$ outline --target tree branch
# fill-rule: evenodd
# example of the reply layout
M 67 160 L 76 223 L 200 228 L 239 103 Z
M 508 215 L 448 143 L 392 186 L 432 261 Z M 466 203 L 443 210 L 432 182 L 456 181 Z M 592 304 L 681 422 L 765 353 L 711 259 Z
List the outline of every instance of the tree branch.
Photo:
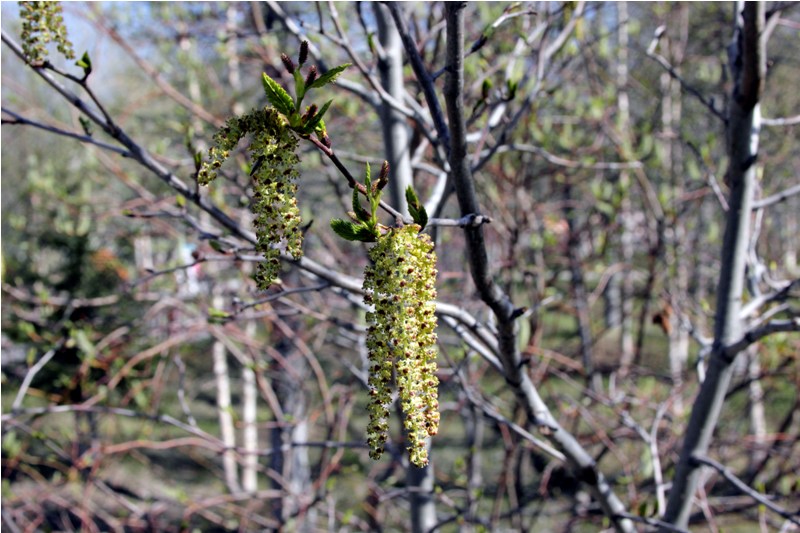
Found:
M 519 314 L 510 299 L 492 279 L 482 227 L 464 229 L 467 246 L 467 256 L 473 281 L 482 299 L 492 310 L 497 320 L 499 350 L 505 378 L 526 409 L 529 420 L 540 427 L 566 457 L 580 480 L 587 483 L 606 514 L 612 519 L 617 530 L 627 532 L 634 531 L 632 521 L 617 517 L 627 510 L 614 493 L 593 459 L 571 434 L 561 427 L 537 392 L 521 362 L 515 321 Z M 447 29 L 446 64 L 451 67 L 445 78 L 444 94 L 451 136 L 449 156 L 451 177 L 462 214 L 480 213 L 467 151 L 466 131 L 463 96 L 464 86 L 463 58 L 464 50 L 464 2 L 452 2 L 445 5 Z
M 790 512 L 777 505 L 754 489 L 749 486 L 743 481 L 736 476 L 726 467 L 720 463 L 706 456 L 700 455 L 694 455 L 693 459 L 696 463 L 712 467 L 740 491 L 752 498 L 772 511 L 795 524 L 800 525 L 800 513 L 796 512 Z

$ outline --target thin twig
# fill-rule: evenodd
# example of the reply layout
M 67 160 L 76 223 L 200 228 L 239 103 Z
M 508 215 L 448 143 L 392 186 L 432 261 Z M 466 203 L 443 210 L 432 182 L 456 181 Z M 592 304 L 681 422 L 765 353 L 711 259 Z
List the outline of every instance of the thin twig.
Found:
M 718 118 L 727 124 L 727 118 L 723 112 L 716 109 L 713 102 L 709 100 L 698 90 L 686 81 L 675 69 L 668 60 L 656 52 L 656 50 L 661 38 L 666 31 L 666 27 L 662 25 L 655 30 L 653 39 L 648 47 L 645 54 L 656 61 L 660 66 L 666 70 L 673 79 L 677 80 L 688 93 L 694 96 Z
M 433 79 L 424 64 L 415 42 L 411 37 L 405 20 L 402 15 L 399 4 L 395 2 L 387 2 L 386 4 L 391 13 L 407 54 L 410 63 L 417 79 L 420 84 L 433 120 L 438 136 L 438 140 L 448 154 L 450 150 L 450 132 L 444 118 L 444 114 L 438 99 Z
M 800 526 L 800 513 L 796 512 L 790 512 L 772 502 L 772 501 L 749 486 L 731 472 L 730 469 L 718 462 L 706 456 L 694 454 L 692 460 L 703 465 L 710 466 L 723 476 L 728 481 L 743 493 L 754 499 L 759 503 L 788 520 Z
M 795 195 L 800 194 L 800 182 L 780 192 L 762 199 L 753 202 L 753 209 L 760 209 L 782 202 Z
M 13 117 L 15 120 L 2 120 L 2 124 L 17 125 L 28 125 L 46 131 L 77 140 L 81 142 L 94 145 L 106 150 L 114 152 L 124 157 L 130 157 L 133 155 L 128 151 L 120 148 L 100 141 L 89 135 L 83 135 L 65 130 L 27 118 L 12 111 L 4 107 L 2 112 Z

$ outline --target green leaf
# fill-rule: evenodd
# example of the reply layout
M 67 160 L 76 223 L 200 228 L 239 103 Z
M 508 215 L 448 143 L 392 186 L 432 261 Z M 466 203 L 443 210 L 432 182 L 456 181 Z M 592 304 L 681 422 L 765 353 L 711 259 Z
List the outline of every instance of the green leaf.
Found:
M 352 202 L 353 210 L 356 215 L 357 219 L 363 222 L 369 222 L 371 218 L 370 213 L 365 210 L 362 206 L 360 202 L 359 192 L 357 188 L 354 188 L 353 191 Z
M 79 115 L 78 119 L 86 136 L 92 136 L 93 132 L 93 126 L 90 120 Z
M 371 172 L 369 163 L 367 161 L 366 165 L 365 174 L 365 187 L 369 195 L 371 191 Z
M 275 81 L 264 72 L 262 76 L 264 89 L 267 97 L 272 106 L 287 117 L 290 117 L 295 110 L 294 106 L 294 102 L 289 94 Z
M 341 65 L 332 68 L 315 80 L 307 89 L 324 87 L 326 85 L 334 82 L 344 70 L 352 65 L 348 63 Z
M 428 223 L 428 216 L 425 208 L 419 200 L 412 186 L 409 185 L 406 191 L 406 198 L 410 215 L 416 224 L 420 225 L 423 230 Z
M 295 109 L 300 109 L 301 103 L 304 98 L 307 89 L 305 85 L 305 80 L 299 68 L 294 71 L 293 75 L 295 82 L 295 90 L 296 96 Z
M 92 63 L 87 50 L 83 55 L 80 60 L 75 63 L 76 65 L 84 70 L 84 80 L 88 78 L 92 71 Z
M 304 127 L 304 131 L 309 134 L 315 132 L 323 117 L 332 103 L 332 100 L 327 101 L 319 111 L 308 121 Z
M 317 125 L 316 125 L 314 133 L 318 134 L 317 135 L 320 139 L 326 135 L 327 135 L 327 132 L 324 120 L 322 118 L 320 114 L 320 119 Z
M 363 224 L 359 224 L 341 219 L 332 219 L 330 225 L 334 232 L 341 237 L 349 241 L 374 242 L 377 240 L 375 231 Z
M 226 311 L 211 307 L 208 307 L 208 321 L 211 323 L 221 323 L 232 316 L 227 312 Z

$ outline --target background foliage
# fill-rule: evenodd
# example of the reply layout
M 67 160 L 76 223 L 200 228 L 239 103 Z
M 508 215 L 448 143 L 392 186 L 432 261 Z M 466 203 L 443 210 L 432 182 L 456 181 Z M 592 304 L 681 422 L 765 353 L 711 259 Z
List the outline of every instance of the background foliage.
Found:
M 3 3 L 2 144 L 3 522 L 11 530 L 305 531 L 482 530 L 594 531 L 613 525 L 582 477 L 531 417 L 501 362 L 502 327 L 472 278 L 471 234 L 462 216 L 480 214 L 491 277 L 515 306 L 513 343 L 520 365 L 560 425 L 577 439 L 641 529 L 660 518 L 711 346 L 728 191 L 725 117 L 734 81 L 725 54 L 734 33 L 734 7 L 724 3 L 476 3 L 466 6 L 463 95 L 468 159 L 481 212 L 463 213 L 446 177 L 452 169 L 425 87 L 404 52 L 401 95 L 388 95 L 381 75 L 391 53 L 383 26 L 396 24 L 388 11 L 366 3 L 253 3 L 66 4 L 64 19 L 77 56 L 87 49 L 92 73 L 50 48 L 49 63 L 32 69 L 11 51 L 22 30 L 16 4 Z M 784 292 L 758 309 L 757 317 L 794 321 L 795 327 L 763 338 L 739 355 L 709 455 L 796 519 L 800 454 L 798 300 L 798 124 L 800 60 L 796 3 L 769 3 L 768 69 L 762 99 L 757 198 L 779 200 L 754 213 L 744 305 Z M 391 180 L 401 180 L 382 125 L 392 118 L 383 102 L 393 100 L 406 128 L 412 182 L 433 220 L 428 229 L 436 244 L 441 426 L 430 447 L 431 468 L 408 466 L 399 409 L 391 423 L 387 452 L 378 463 L 369 459 L 366 324 L 361 282 L 370 245 L 339 240 L 328 224 L 352 208 L 351 188 L 341 168 L 361 177 L 365 165 L 392 160 Z M 210 188 L 198 188 L 197 161 L 227 117 L 265 106 L 262 72 L 290 88 L 294 84 L 279 55 L 295 56 L 301 39 L 308 39 L 317 68 L 354 63 L 334 85 L 314 91 L 315 104 L 333 100 L 324 120 L 337 160 L 310 142 L 299 143 L 298 192 L 306 261 L 284 260 L 277 284 L 260 292 L 252 277 L 261 258 L 247 234 L 252 231 L 249 146 L 241 142 Z M 712 468 L 705 470 L 690 523 L 712 531 L 790 530 L 794 523 L 758 503 Z M 443 108 L 447 61 L 444 5 L 412 2 L 401 6 L 401 35 L 411 37 Z M 49 72 L 118 130 L 104 129 L 54 91 L 37 72 Z M 396 193 L 385 200 L 400 210 L 406 200 Z M 409 521 L 433 508 L 433 522 Z

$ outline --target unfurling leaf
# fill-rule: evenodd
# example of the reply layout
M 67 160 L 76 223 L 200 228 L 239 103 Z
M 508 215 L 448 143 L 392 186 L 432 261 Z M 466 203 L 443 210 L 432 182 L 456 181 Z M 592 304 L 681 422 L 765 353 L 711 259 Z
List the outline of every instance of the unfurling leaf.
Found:
M 91 59 L 87 50 L 83 55 L 80 60 L 75 63 L 76 65 L 84 70 L 84 80 L 88 78 L 92 71 L 92 64 Z
M 353 188 L 352 203 L 353 211 L 356 216 L 357 220 L 364 222 L 368 222 L 372 219 L 370 213 L 365 210 L 362 206 L 360 202 L 359 192 L 357 188 Z
M 325 73 L 320 76 L 312 83 L 306 89 L 323 87 L 326 85 L 334 82 L 343 71 L 352 65 L 348 63 L 341 65 L 332 68 Z
M 309 134 L 316 132 L 319 125 L 322 121 L 324 115 L 332 103 L 332 100 L 327 101 L 318 112 L 312 116 L 304 126 L 304 132 Z M 323 124 L 323 131 L 324 129 L 324 122 Z
M 406 190 L 406 198 L 408 205 L 409 213 L 416 224 L 420 225 L 420 229 L 424 229 L 428 222 L 428 218 L 426 210 L 419 200 L 415 192 L 410 185 Z
M 84 132 L 87 136 L 92 136 L 93 132 L 93 128 L 92 124 L 89 119 L 87 119 L 83 117 L 78 117 L 79 121 Z
M 340 219 L 332 219 L 330 225 L 335 233 L 346 240 L 350 241 L 373 242 L 377 239 L 372 231 L 364 225 Z
M 283 88 L 283 87 L 265 73 L 263 73 L 262 77 L 264 89 L 267 97 L 272 106 L 285 116 L 290 117 L 295 110 L 294 106 L 294 102 L 291 97 Z
M 229 319 L 231 315 L 227 312 L 216 308 L 210 307 L 208 310 L 208 323 L 222 323 Z

